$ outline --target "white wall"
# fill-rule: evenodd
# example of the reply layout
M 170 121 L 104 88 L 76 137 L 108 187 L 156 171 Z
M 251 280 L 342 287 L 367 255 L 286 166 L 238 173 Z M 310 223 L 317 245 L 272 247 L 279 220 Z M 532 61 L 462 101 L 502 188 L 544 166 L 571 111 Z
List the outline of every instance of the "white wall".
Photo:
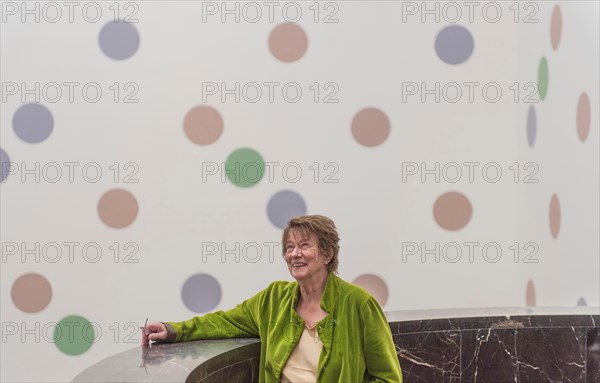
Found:
M 308 214 L 326 214 L 335 220 L 341 236 L 340 277 L 350 281 L 359 280 L 379 298 L 386 311 L 433 308 L 521 306 L 575 306 L 582 297 L 589 306 L 599 306 L 598 181 L 598 4 L 594 2 L 520 2 L 517 23 L 512 3 L 479 3 L 470 20 L 468 6 L 458 1 L 462 16 L 455 24 L 465 27 L 474 38 L 474 52 L 461 65 L 446 64 L 435 52 L 436 35 L 453 21 L 455 9 L 445 3 L 427 2 L 432 14 L 424 13 L 421 2 L 342 2 L 320 3 L 320 21 L 314 23 L 313 3 L 299 3 L 303 11 L 298 24 L 308 37 L 308 49 L 297 62 L 280 62 L 269 49 L 269 34 L 283 21 L 280 2 L 272 23 L 262 2 L 256 3 L 265 14 L 258 23 L 206 15 L 200 1 L 120 3 L 120 17 L 136 10 L 134 26 L 141 40 L 133 56 L 119 61 L 108 57 L 99 46 L 100 31 L 115 14 L 110 3 L 98 3 L 103 15 L 92 23 L 94 4 L 80 2 L 70 23 L 66 6 L 55 2 L 63 17 L 52 23 L 56 9 L 38 3 L 39 15 L 23 13 L 22 3 L 3 2 L 1 75 L 2 87 L 0 146 L 12 163 L 0 188 L 2 251 L 2 381 L 64 381 L 101 359 L 138 345 L 137 328 L 145 320 L 184 320 L 196 314 L 182 300 L 183 285 L 192 274 L 208 274 L 217 281 L 222 293 L 210 288 L 196 294 L 198 306 L 228 309 L 276 280 L 290 278 L 280 257 L 268 253 L 281 234 L 266 212 L 270 199 L 284 189 L 301 195 Z M 250 147 L 278 168 L 253 187 L 242 188 L 202 172 L 213 163 L 220 164 L 239 147 Z M 304 92 L 298 103 L 286 102 L 278 92 L 273 102 L 236 102 L 209 95 L 204 103 L 202 83 L 241 83 L 298 83 Z M 38 144 L 21 139 L 13 121 L 22 104 L 33 102 L 35 94 L 23 92 L 23 82 L 28 89 L 40 82 L 39 102 L 53 115 L 53 132 Z M 69 315 L 78 315 L 93 323 L 96 331 L 91 348 L 78 355 L 67 355 L 54 344 L 54 324 Z M 203 103 L 216 109 L 225 122 L 222 134 L 213 144 L 197 145 L 186 137 L 183 124 L 187 111 Z M 102 221 L 97 207 L 104 193 L 116 188 L 127 190 L 137 200 L 138 216 L 126 227 L 112 228 Z M 381 109 L 390 121 L 390 135 L 377 147 L 362 146 L 350 132 L 354 115 L 367 106 Z M 446 230 L 432 214 L 437 197 L 454 190 L 467 197 L 472 207 L 471 219 L 457 230 Z M 525 101 L 530 82 L 537 82 L 539 61 L 545 56 L 549 64 L 548 97 L 532 104 Z M 591 106 L 591 126 L 586 141 L 577 136 L 577 103 L 582 92 L 587 92 Z M 413 163 L 449 170 L 436 182 L 432 173 L 422 179 L 405 171 Z M 556 239 L 550 234 L 549 211 L 553 193 L 560 201 L 560 230 Z M 551 16 L 555 5 L 562 11 L 562 31 L 557 49 L 551 47 Z M 122 89 L 124 83 L 135 83 L 137 103 L 114 102 L 111 84 L 120 83 L 120 98 L 135 88 Z M 434 94 L 410 95 L 403 91 L 411 82 L 431 88 L 440 83 L 439 103 Z M 95 82 L 104 92 L 97 103 L 85 101 L 78 89 Z M 411 242 L 432 249 L 439 243 L 440 263 L 430 253 L 422 263 L 419 254 L 409 254 Z M 533 147 L 527 142 L 527 112 L 534 104 L 538 124 Z M 21 275 L 38 273 L 52 289 L 17 283 Z M 101 248 L 102 256 L 95 264 L 84 258 L 80 248 L 91 243 Z M 236 250 L 224 262 L 206 249 L 214 243 Z M 124 243 L 137 245 L 136 263 L 123 263 Z M 337 85 L 336 103 L 323 103 L 325 82 Z M 486 181 L 480 170 L 485 166 L 503 171 L 499 182 Z M 102 169 L 98 182 L 87 181 L 80 172 L 83 166 Z M 537 246 L 536 263 L 523 263 L 528 241 Z M 529 162 L 538 166 L 537 183 L 523 182 Z M 303 170 L 296 183 L 280 172 L 285 165 Z M 488 101 L 481 92 L 486 84 L 491 98 L 498 87 L 503 93 L 497 102 Z M 68 101 L 66 82 L 79 82 L 73 101 Z M 451 182 L 453 162 L 464 172 L 459 182 Z M 314 103 L 311 85 L 317 81 L 321 86 L 319 102 Z M 323 23 L 322 16 L 336 10 L 337 23 Z M 79 244 L 70 263 L 65 242 Z M 78 163 L 72 183 L 65 162 Z M 52 263 L 54 242 L 62 250 L 62 258 Z M 52 92 L 57 82 L 64 95 L 55 103 Z M 74 346 L 87 344 L 80 331 L 75 331 Z M 464 94 L 458 102 L 451 102 L 457 83 Z M 64 172 L 58 182 L 50 182 L 56 166 Z M 462 257 L 453 263 L 453 243 L 462 250 Z M 34 248 L 37 241 L 41 249 L 21 258 L 24 248 Z M 113 243 L 120 245 L 120 262 L 114 262 Z M 465 161 L 477 167 L 471 183 Z M 512 247 L 516 241 L 522 249 L 516 263 Z M 124 182 L 124 176 L 135 168 L 134 183 Z M 472 103 L 465 83 L 475 83 Z M 492 22 L 497 4 L 503 11 L 497 22 Z M 514 162 L 521 169 L 518 182 L 514 182 Z M 476 247 L 471 263 L 466 242 Z M 496 262 L 491 244 L 503 251 Z M 262 250 L 260 259 L 250 262 L 256 248 Z M 120 167 L 117 183 L 114 179 L 114 162 Z M 526 303 L 528 281 L 534 292 Z M 335 170 L 332 184 L 324 176 Z M 321 170 L 314 181 L 314 162 Z M 447 220 L 461 214 L 448 212 Z M 22 311 L 29 304 L 34 312 Z

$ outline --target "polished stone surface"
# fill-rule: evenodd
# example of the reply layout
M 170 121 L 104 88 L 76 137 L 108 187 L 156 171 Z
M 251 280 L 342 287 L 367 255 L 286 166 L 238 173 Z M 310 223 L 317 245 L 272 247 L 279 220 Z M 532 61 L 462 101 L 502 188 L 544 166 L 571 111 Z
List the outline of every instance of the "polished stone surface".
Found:
M 569 329 L 559 328 L 536 328 L 534 329 L 486 329 L 466 331 L 462 334 L 463 345 L 462 350 L 462 382 L 474 382 L 478 381 L 489 382 L 495 381 L 504 382 L 536 382 L 553 381 L 568 382 L 585 382 L 585 348 L 586 330 L 582 328 Z
M 442 382 L 460 382 L 461 370 L 461 335 L 459 331 L 438 331 L 437 332 L 402 334 L 393 335 L 405 382 L 417 382 L 421 383 Z
M 405 383 L 418 382 L 567 382 L 600 383 L 600 308 L 578 307 L 574 308 L 543 308 L 435 310 L 387 313 L 403 374 Z
M 501 307 L 479 308 L 460 308 L 438 309 L 416 310 L 406 310 L 390 312 L 385 312 L 389 322 L 425 320 L 430 319 L 463 318 L 498 317 L 527 316 L 532 316 L 536 317 L 541 316 L 584 315 L 600 315 L 600 307 L 576 306 L 578 307 Z
M 137 347 L 105 359 L 95 364 L 82 372 L 74 378 L 72 382 L 184 382 L 189 381 L 200 382 L 253 382 L 258 380 L 258 357 L 260 350 L 260 344 L 258 339 L 231 339 L 227 340 L 199 341 L 168 344 L 157 344 L 150 347 Z
M 470 382 L 567 382 L 600 383 L 600 307 L 573 307 L 569 308 L 513 308 L 418 310 L 386 313 L 402 369 L 405 383 Z M 260 345 L 258 339 L 231 339 L 154 345 L 148 348 L 137 347 L 98 362 L 75 377 L 74 382 L 199 382 L 203 383 L 230 382 L 258 382 L 258 374 Z
M 586 369 L 586 383 L 596 383 L 600 382 L 600 327 L 595 327 L 588 330 L 587 339 L 587 346 Z

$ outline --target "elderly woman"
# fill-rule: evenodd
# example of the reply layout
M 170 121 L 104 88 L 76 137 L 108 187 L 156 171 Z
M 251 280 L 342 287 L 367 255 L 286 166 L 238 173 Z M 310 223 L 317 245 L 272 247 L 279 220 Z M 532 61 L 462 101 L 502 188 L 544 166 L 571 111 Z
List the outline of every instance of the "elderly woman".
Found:
M 282 238 L 283 251 L 289 271 L 296 282 L 273 282 L 264 290 L 230 310 L 211 313 L 181 322 L 153 322 L 145 326 L 142 343 L 147 345 L 150 340 L 172 342 L 205 339 L 248 337 L 259 337 L 261 342 L 259 382 L 402 382 L 402 375 L 388 323 L 377 301 L 361 288 L 344 281 L 335 275 L 338 267 L 339 237 L 334 222 L 325 216 L 313 215 L 293 218 L 284 230 Z

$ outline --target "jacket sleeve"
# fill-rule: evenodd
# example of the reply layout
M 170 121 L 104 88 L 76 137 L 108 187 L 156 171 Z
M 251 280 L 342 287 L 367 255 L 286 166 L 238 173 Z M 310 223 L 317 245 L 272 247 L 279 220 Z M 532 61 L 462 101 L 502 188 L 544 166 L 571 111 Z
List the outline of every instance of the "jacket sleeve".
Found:
M 176 333 L 174 342 L 184 341 L 231 338 L 260 337 L 260 311 L 265 299 L 269 295 L 272 285 L 228 311 L 219 311 L 195 317 L 186 321 L 178 322 L 166 322 Z
M 364 352 L 367 372 L 369 376 L 369 382 L 402 383 L 402 374 L 398 358 L 387 319 L 380 306 L 374 298 L 370 297 L 363 307 L 362 311 L 364 340 L 365 348 Z

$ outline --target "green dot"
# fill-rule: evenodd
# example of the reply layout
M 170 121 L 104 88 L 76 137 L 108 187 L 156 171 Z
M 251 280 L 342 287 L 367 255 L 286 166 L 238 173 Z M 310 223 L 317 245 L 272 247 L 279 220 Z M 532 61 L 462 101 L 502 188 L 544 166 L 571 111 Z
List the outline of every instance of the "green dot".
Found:
M 538 72 L 538 89 L 541 100 L 545 99 L 547 93 L 549 76 L 548 65 L 546 58 L 542 57 L 539 65 Z
M 85 353 L 91 346 L 95 339 L 95 331 L 93 325 L 86 319 L 80 316 L 72 315 L 64 318 L 58 323 L 54 330 L 54 340 L 55 344 L 60 351 L 68 355 L 79 355 Z
M 251 187 L 257 184 L 263 178 L 265 167 L 263 159 L 257 151 L 249 148 L 240 148 L 231 153 L 227 159 L 225 165 L 225 172 L 230 182 L 240 187 Z

